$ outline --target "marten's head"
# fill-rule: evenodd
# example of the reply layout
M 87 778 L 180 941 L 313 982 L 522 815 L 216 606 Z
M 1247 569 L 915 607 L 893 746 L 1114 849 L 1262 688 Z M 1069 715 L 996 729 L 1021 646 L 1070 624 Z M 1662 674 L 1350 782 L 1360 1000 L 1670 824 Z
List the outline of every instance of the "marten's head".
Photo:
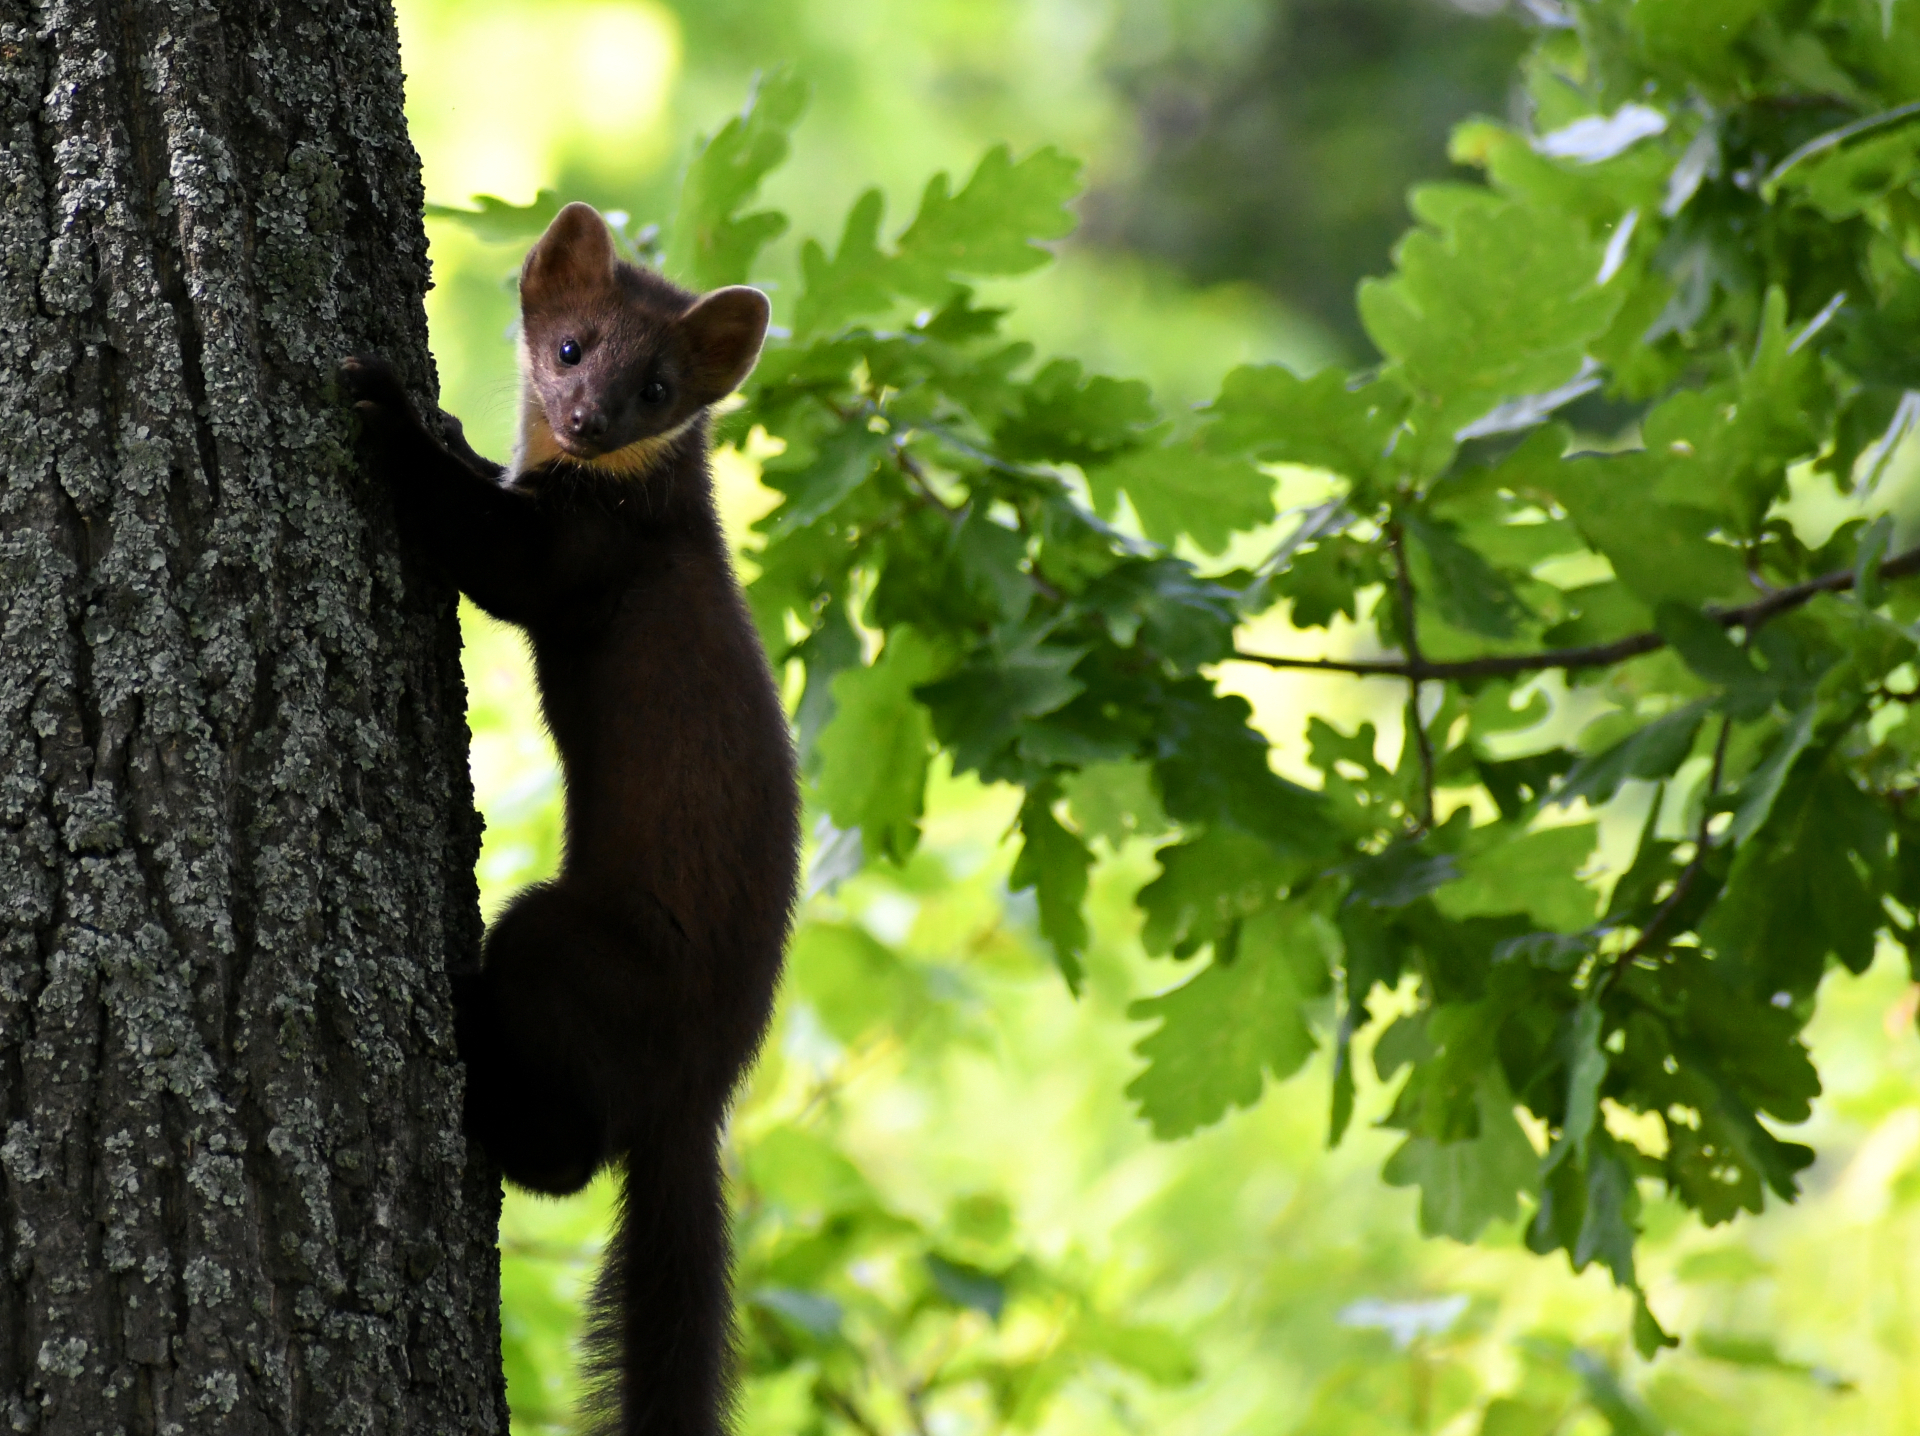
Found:
M 756 289 L 734 285 L 698 297 L 650 271 L 619 259 L 604 220 L 587 204 L 573 203 L 562 209 L 526 257 L 521 274 L 522 428 L 515 469 L 522 470 L 558 458 L 634 476 L 644 474 L 680 430 L 743 381 L 757 360 L 769 318 L 768 300 Z

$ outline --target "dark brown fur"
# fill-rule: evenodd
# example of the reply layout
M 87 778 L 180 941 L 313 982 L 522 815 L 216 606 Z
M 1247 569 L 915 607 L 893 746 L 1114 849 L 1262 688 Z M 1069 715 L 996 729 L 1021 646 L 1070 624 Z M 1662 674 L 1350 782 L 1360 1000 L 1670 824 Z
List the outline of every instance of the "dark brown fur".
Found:
M 343 371 L 409 550 L 491 614 L 524 627 L 567 784 L 565 851 L 559 875 L 522 893 L 488 931 L 482 972 L 455 980 L 458 1049 L 467 1067 L 466 1127 L 514 1182 L 544 1193 L 574 1192 L 609 1161 L 627 1169 L 619 1228 L 601 1282 L 595 1328 L 605 1413 L 622 1436 L 714 1436 L 726 1428 L 730 1344 L 729 1247 L 717 1142 L 730 1099 L 769 1022 L 794 895 L 798 839 L 796 787 L 788 725 L 733 572 L 713 503 L 704 416 L 752 368 L 766 321 L 766 301 L 753 290 L 720 290 L 702 300 L 614 256 L 605 226 L 590 208 L 567 207 L 529 255 L 521 277 L 526 404 L 516 473 L 474 455 L 449 417 L 444 442 L 419 421 L 384 361 L 356 358 Z M 576 363 L 559 358 L 566 341 L 580 346 Z

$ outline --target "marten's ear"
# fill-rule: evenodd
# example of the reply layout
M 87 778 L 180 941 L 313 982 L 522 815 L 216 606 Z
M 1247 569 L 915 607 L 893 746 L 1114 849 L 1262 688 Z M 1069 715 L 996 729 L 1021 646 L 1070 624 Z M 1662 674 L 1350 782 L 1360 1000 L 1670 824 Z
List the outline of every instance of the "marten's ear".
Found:
M 688 395 L 696 404 L 712 404 L 730 393 L 749 375 L 760 353 L 770 315 L 770 303 L 761 291 L 747 286 L 729 286 L 705 295 L 678 320 L 686 340 L 689 363 Z
M 611 279 L 616 258 L 609 230 L 597 211 L 585 203 L 573 202 L 563 208 L 529 252 L 523 266 L 520 285 L 523 304 L 570 290 L 599 288 Z

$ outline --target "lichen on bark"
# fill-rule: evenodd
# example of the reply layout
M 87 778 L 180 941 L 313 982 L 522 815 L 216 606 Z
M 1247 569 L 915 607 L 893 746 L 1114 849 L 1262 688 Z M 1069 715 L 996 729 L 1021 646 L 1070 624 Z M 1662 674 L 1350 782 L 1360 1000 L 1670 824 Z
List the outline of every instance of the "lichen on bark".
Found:
M 497 1332 L 496 1179 L 462 1142 L 445 973 L 475 960 L 480 928 L 471 870 L 476 848 L 452 598 L 401 567 L 385 502 L 359 475 L 331 372 L 343 353 L 378 348 L 428 390 L 419 166 L 405 135 L 395 24 L 386 0 L 0 0 L 0 546 L 0 1430 L 69 1436 L 129 1433 L 505 1432 Z

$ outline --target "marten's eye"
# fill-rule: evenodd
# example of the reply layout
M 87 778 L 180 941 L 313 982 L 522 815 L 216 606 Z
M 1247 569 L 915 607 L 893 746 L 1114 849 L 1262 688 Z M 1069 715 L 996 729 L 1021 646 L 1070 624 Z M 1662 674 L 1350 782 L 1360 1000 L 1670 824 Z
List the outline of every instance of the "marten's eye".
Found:
M 647 382 L 641 392 L 641 398 L 648 404 L 657 406 L 663 404 L 667 401 L 669 394 L 667 386 L 661 381 L 656 379 Z
M 580 345 L 574 340 L 570 338 L 561 342 L 558 351 L 558 355 L 562 363 L 571 366 L 576 365 L 581 361 L 582 353 Z

